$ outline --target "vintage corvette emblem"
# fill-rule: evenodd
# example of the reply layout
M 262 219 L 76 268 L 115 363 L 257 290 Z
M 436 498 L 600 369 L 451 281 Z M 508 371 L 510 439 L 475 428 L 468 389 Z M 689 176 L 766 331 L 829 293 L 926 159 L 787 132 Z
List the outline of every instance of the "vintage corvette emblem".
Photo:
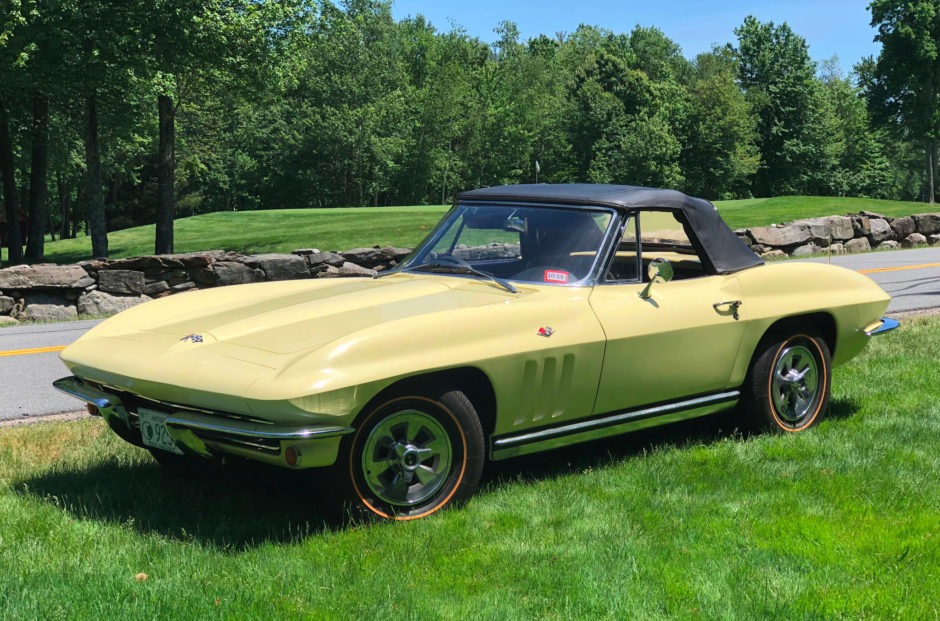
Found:
M 180 339 L 181 342 L 189 341 L 193 343 L 203 343 L 203 336 L 196 334 L 190 334 Z
M 546 326 L 547 327 L 542 327 L 538 329 L 537 335 L 545 337 L 551 337 L 554 332 L 553 328 Z

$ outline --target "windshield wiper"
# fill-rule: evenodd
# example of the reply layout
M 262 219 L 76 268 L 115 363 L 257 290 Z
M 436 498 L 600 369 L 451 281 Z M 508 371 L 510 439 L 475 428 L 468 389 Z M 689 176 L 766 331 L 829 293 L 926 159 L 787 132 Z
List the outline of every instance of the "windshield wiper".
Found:
M 432 271 L 458 273 L 466 273 L 476 275 L 487 279 L 499 285 L 508 291 L 515 294 L 518 293 L 518 289 L 508 282 L 489 273 L 478 269 L 474 267 L 464 259 L 450 255 L 442 255 L 424 264 L 417 266 L 407 268 L 416 270 L 425 269 L 429 269 Z
M 372 279 L 377 279 L 396 274 L 400 273 L 404 270 L 400 267 L 397 267 L 390 270 L 384 271 L 379 272 L 373 275 L 372 274 Z

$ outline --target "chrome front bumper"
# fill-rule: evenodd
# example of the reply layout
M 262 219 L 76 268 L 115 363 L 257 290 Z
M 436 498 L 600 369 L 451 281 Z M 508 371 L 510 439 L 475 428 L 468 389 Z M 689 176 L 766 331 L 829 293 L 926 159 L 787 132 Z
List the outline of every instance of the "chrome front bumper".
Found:
M 168 433 L 184 451 L 208 458 L 223 454 L 233 455 L 280 466 L 290 467 L 284 457 L 286 449 L 290 447 L 302 458 L 293 467 L 305 468 L 330 465 L 335 462 L 341 437 L 354 431 L 351 427 L 324 425 L 291 426 L 241 420 L 224 415 L 192 411 L 178 405 L 146 400 L 158 404 L 159 409 L 167 415 L 164 424 Z M 126 406 L 120 395 L 95 388 L 78 377 L 70 376 L 54 381 L 53 386 L 62 392 L 95 406 L 97 412 L 120 437 L 136 445 L 143 446 L 136 411 Z
M 865 335 L 871 337 L 889 332 L 899 327 L 899 321 L 884 316 L 882 319 L 866 327 L 864 330 Z

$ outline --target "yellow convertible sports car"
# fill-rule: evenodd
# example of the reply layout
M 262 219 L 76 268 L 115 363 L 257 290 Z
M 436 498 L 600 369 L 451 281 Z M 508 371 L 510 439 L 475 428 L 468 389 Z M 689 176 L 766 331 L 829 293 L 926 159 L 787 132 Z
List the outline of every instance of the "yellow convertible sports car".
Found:
M 890 298 L 869 278 L 835 266 L 790 262 L 765 264 L 727 227 L 712 204 L 675 191 L 625 186 L 544 184 L 488 188 L 462 193 L 440 223 L 401 265 L 372 279 L 346 278 L 260 283 L 212 289 L 164 298 L 130 309 L 99 325 L 61 353 L 73 376 L 55 381 L 58 388 L 85 401 L 124 440 L 146 448 L 165 466 L 186 467 L 202 459 L 244 458 L 290 468 L 332 467 L 356 503 L 378 517 L 416 519 L 471 496 L 485 463 L 735 408 L 761 427 L 799 433 L 819 421 L 828 408 L 833 366 L 853 358 L 872 336 L 892 330 L 898 322 L 882 317 Z

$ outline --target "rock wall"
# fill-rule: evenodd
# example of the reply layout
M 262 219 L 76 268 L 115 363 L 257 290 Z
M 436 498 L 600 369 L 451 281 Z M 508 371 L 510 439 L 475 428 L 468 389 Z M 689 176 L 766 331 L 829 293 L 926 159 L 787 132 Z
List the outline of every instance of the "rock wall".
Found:
M 940 213 L 930 213 L 894 218 L 871 212 L 864 211 L 854 214 L 813 218 L 777 225 L 739 229 L 734 232 L 750 247 L 763 258 L 796 257 L 822 253 L 843 254 L 879 249 L 911 248 L 916 246 L 940 244 Z
M 388 247 L 354 248 L 345 252 L 321 252 L 316 249 L 295 250 L 290 254 L 272 254 L 246 255 L 218 250 L 192 253 L 136 257 L 116 260 L 92 260 L 73 265 L 41 264 L 0 269 L 0 325 L 25 321 L 57 321 L 75 319 L 80 315 L 110 315 L 152 299 L 183 292 L 220 286 L 253 282 L 348 276 L 371 276 L 378 271 L 394 267 L 411 249 Z

